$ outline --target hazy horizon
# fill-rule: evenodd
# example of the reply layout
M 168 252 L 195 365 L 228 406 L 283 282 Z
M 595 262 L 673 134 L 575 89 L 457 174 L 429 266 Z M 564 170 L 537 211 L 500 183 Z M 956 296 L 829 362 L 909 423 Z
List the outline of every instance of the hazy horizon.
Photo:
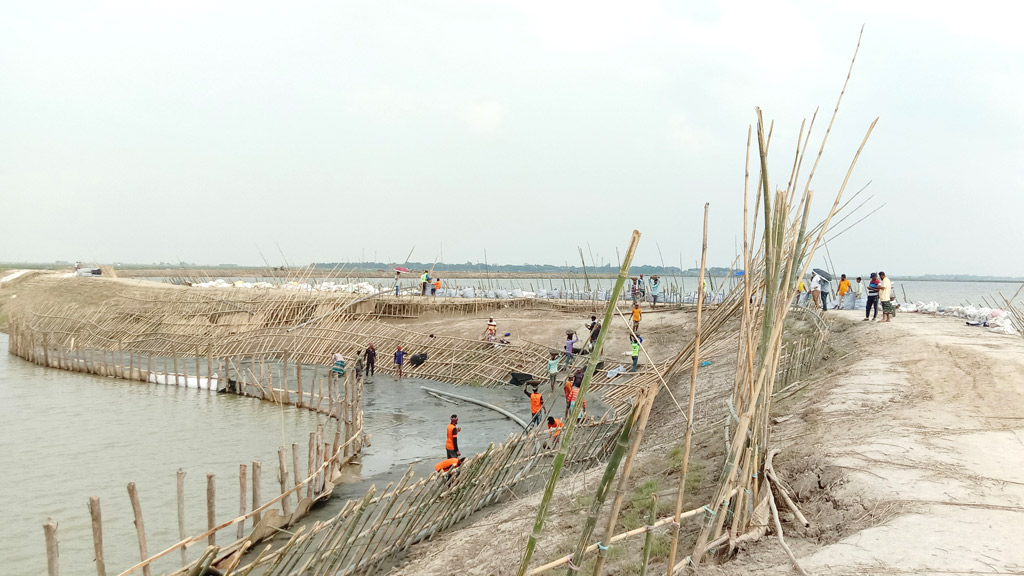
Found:
M 709 261 L 726 266 L 741 245 L 745 142 L 757 105 L 774 124 L 770 186 L 786 188 L 801 122 L 819 109 L 802 173 L 806 177 L 844 81 L 862 23 L 866 26 L 858 59 L 814 181 L 813 219 L 824 216 L 871 121 L 881 118 L 847 186 L 846 198 L 866 185 L 864 209 L 833 229 L 836 233 L 876 208 L 881 209 L 819 250 L 814 267 L 830 260 L 841 269 L 884 269 L 899 277 L 941 273 L 1024 277 L 1024 261 L 1002 255 L 1024 242 L 1024 232 L 1012 219 L 1024 213 L 1023 168 L 1024 37 L 1015 29 L 1022 6 L 1001 4 L 972 7 L 946 2 L 827 4 L 798 0 L 774 3 L 564 2 L 309 3 L 294 7 L 259 1 L 143 3 L 53 1 L 11 4 L 0 22 L 0 134 L 0 261 L 240 262 L 321 262 L 355 260 L 403 261 L 414 246 L 413 260 L 573 263 L 581 247 L 588 260 L 615 262 L 635 228 L 643 233 L 636 261 L 690 268 L 699 260 L 703 204 L 710 201 Z

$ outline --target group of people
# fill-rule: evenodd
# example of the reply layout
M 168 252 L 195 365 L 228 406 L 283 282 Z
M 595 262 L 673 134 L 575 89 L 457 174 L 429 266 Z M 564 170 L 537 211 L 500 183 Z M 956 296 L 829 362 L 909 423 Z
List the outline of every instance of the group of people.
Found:
M 896 299 L 891 280 L 884 272 L 871 272 L 866 286 L 862 277 L 856 277 L 854 282 L 849 281 L 846 274 L 842 274 L 837 288 L 837 300 L 832 309 L 845 310 L 852 310 L 856 308 L 856 302 L 866 298 L 865 315 L 864 321 L 877 320 L 879 306 L 882 310 L 882 322 L 889 322 L 896 312 Z M 797 303 L 799 304 L 803 295 L 808 292 L 815 306 L 824 310 L 828 310 L 829 282 L 820 274 L 813 272 L 808 287 L 801 280 L 797 287 Z
M 430 296 L 436 296 L 437 291 L 441 288 L 441 278 L 431 278 L 429 270 L 424 270 L 420 276 L 421 296 L 426 296 L 429 289 Z M 398 296 L 400 292 L 400 282 L 401 270 L 396 270 L 394 282 L 394 292 L 395 296 Z
M 630 296 L 635 305 L 639 302 L 646 301 L 648 294 L 651 298 L 652 308 L 656 307 L 661 295 L 660 277 L 651 275 L 649 287 L 644 278 L 642 273 L 637 277 L 631 278 Z

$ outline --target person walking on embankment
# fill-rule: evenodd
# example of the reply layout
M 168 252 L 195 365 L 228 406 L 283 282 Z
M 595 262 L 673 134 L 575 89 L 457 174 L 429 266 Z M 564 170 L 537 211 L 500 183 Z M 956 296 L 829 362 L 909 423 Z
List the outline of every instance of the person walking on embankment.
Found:
M 538 390 L 539 380 L 532 382 L 528 382 L 524 389 L 524 394 L 529 398 L 530 402 L 531 420 L 527 429 L 529 429 L 541 423 L 543 412 L 543 396 Z M 528 390 L 528 386 L 532 384 L 532 392 Z
M 630 335 L 631 346 L 632 372 L 636 372 L 637 370 L 638 361 L 640 350 L 640 345 L 638 341 L 636 336 Z
M 372 377 L 375 372 L 375 364 L 377 353 L 372 341 L 366 349 L 363 354 L 366 366 L 366 376 Z
M 586 324 L 585 327 L 590 331 L 589 342 L 586 348 L 590 351 L 593 351 L 595 347 L 602 328 L 602 324 L 598 321 L 596 316 L 592 315 L 590 323 Z
M 549 360 L 547 364 L 547 371 L 549 378 L 551 390 L 553 392 L 555 387 L 557 376 L 559 369 L 559 361 L 557 352 L 551 352 Z
M 639 329 L 640 322 L 642 317 L 642 313 L 638 302 L 634 302 L 632 312 L 632 329 L 634 333 L 638 333 Z
M 403 351 L 401 346 L 398 346 L 396 351 L 394 355 L 394 364 L 396 367 L 398 378 L 398 380 L 401 380 L 403 375 L 402 371 L 404 363 L 404 358 L 405 352 Z
M 868 294 L 864 321 L 868 321 L 870 319 L 877 319 L 878 307 L 879 281 L 875 272 L 871 272 L 867 292 Z M 871 314 L 873 309 L 873 315 Z
M 458 422 L 458 416 L 455 414 L 451 414 L 450 422 L 447 427 L 446 444 L 446 453 L 448 458 L 457 458 L 461 456 L 458 446 L 458 434 L 461 430 L 461 428 L 457 426 Z

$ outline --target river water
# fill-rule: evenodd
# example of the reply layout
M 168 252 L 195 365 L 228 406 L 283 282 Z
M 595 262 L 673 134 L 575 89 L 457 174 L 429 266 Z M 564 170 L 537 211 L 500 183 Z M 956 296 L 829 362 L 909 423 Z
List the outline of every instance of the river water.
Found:
M 135 482 L 140 495 L 150 555 L 178 542 L 176 506 L 176 469 L 185 469 L 186 531 L 192 535 L 206 530 L 206 473 L 216 474 L 218 523 L 238 515 L 239 464 L 261 461 L 263 499 L 277 495 L 277 447 L 299 442 L 304 468 L 308 435 L 324 422 L 326 436 L 333 437 L 334 428 L 325 417 L 312 412 L 215 392 L 105 378 L 41 367 L 6 353 L 8 336 L 0 332 L 0 493 L 6 499 L 0 524 L 0 564 L 3 574 L 36 575 L 46 572 L 45 543 L 42 526 L 48 517 L 57 520 L 62 575 L 95 575 L 88 500 L 91 495 L 101 499 L 107 572 L 115 574 L 139 561 L 139 553 L 126 483 Z M 444 429 L 452 412 L 460 414 L 460 447 L 465 456 L 483 451 L 490 442 L 500 442 L 522 428 L 494 412 L 471 404 L 443 402 L 421 391 L 420 385 L 454 391 L 451 385 L 409 378 L 398 382 L 382 375 L 364 386 L 364 429 L 371 437 L 359 462 L 348 470 L 333 499 L 311 515 L 311 520 L 336 514 L 347 497 L 361 496 L 371 484 L 383 485 L 401 476 L 409 466 L 425 476 L 444 455 Z M 460 387 L 456 392 L 496 404 L 528 420 L 528 401 L 518 387 L 483 389 Z M 177 551 L 154 565 L 154 574 L 169 572 L 181 565 Z M 233 540 L 233 531 L 218 537 L 218 544 Z M 189 548 L 194 559 L 203 546 Z

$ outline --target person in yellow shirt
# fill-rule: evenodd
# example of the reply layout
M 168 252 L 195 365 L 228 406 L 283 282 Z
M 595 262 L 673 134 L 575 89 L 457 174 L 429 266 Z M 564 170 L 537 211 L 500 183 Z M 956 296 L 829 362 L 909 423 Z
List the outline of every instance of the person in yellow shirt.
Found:
M 879 322 L 890 322 L 891 317 L 895 315 L 895 308 L 892 302 L 892 289 L 891 280 L 886 276 L 885 272 L 879 272 L 880 284 L 879 283 L 878 299 L 881 304 L 883 312 L 883 319 Z
M 633 333 L 638 333 L 640 320 L 641 322 L 642 313 L 638 302 L 634 302 L 632 312 Z
M 844 300 L 846 295 L 850 292 L 851 288 L 851 284 L 846 275 L 842 273 L 838 288 L 838 297 L 837 308 L 841 310 L 844 309 Z

